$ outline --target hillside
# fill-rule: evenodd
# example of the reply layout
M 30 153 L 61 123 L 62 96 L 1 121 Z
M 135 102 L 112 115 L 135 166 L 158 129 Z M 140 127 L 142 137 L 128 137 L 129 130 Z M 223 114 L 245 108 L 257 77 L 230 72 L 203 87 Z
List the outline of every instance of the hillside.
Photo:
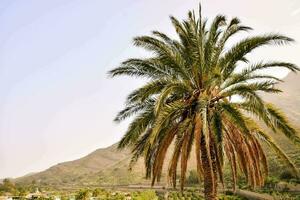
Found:
M 109 185 L 141 183 L 147 181 L 143 178 L 144 174 L 143 161 L 141 160 L 138 162 L 131 172 L 128 171 L 128 164 L 130 160 L 130 150 L 120 151 L 117 150 L 117 145 L 115 144 L 110 147 L 99 149 L 80 159 L 73 161 L 58 164 L 42 172 L 16 179 L 16 182 L 23 183 L 31 183 L 33 180 L 39 184 L 56 187 L 59 186 L 69 187 L 93 185 Z M 285 92 L 277 95 L 274 99 L 274 96 L 265 95 L 264 98 L 266 101 L 271 102 L 279 107 L 287 114 L 291 121 L 295 126 L 299 127 L 300 123 L 300 75 L 290 73 L 285 79 L 285 81 L 278 86 Z M 286 150 L 293 159 L 297 160 L 297 164 L 300 164 L 299 156 L 300 152 L 291 145 L 289 141 L 278 135 L 273 135 L 282 148 Z M 192 160 L 189 168 L 193 168 L 195 165 Z
M 32 175 L 27 175 L 23 177 L 17 178 L 15 182 L 29 184 L 34 181 L 39 184 L 43 185 L 52 186 L 60 186 L 58 185 L 71 186 L 78 185 L 78 184 L 82 185 L 101 184 L 101 180 L 98 174 L 102 172 L 110 169 L 115 170 L 117 166 L 125 169 L 125 165 L 121 163 L 127 163 L 130 158 L 130 152 L 127 150 L 121 151 L 117 150 L 117 145 L 115 144 L 111 146 L 106 148 L 101 148 L 82 158 L 77 160 L 61 163 L 57 164 L 42 172 L 36 173 Z
M 285 76 L 284 82 L 279 84 L 279 88 L 284 92 L 274 95 L 267 94 L 264 97 L 265 100 L 271 102 L 276 105 L 284 111 L 288 116 L 291 122 L 296 125 L 299 125 L 300 121 L 300 74 L 291 73 L 290 72 L 286 78 Z

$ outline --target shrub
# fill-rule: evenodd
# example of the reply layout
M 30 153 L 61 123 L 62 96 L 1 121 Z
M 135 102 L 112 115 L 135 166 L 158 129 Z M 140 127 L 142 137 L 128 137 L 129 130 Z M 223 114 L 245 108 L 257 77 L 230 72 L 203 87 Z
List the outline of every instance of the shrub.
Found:
M 287 170 L 283 171 L 280 175 L 280 179 L 283 180 L 289 180 L 295 178 L 295 177 L 291 171 Z
M 102 189 L 97 188 L 95 189 L 94 189 L 92 193 L 92 197 L 97 197 L 105 191 Z
M 219 200 L 246 200 L 246 199 L 241 197 L 228 195 L 221 195 L 220 197 L 219 195 Z
M 199 183 L 198 174 L 196 170 L 190 170 L 189 173 L 189 175 L 186 181 L 188 185 L 189 184 L 197 184 Z
M 134 195 L 133 198 L 133 200 L 158 200 L 158 196 L 156 195 L 155 191 L 151 190 L 146 190 Z
M 289 182 L 292 183 L 296 184 L 300 184 L 300 178 L 292 178 L 294 179 L 290 179 Z M 299 197 L 300 197 L 300 196 L 299 195 Z
M 278 178 L 271 176 L 269 178 L 268 176 L 265 182 L 265 188 L 272 189 L 274 189 L 279 181 Z
M 78 200 L 88 200 L 90 197 L 90 192 L 87 190 L 81 190 L 76 194 L 75 199 Z
M 195 192 L 190 192 L 186 191 L 182 193 L 180 192 L 171 192 L 168 196 L 168 200 L 203 200 L 203 198 L 199 193 Z

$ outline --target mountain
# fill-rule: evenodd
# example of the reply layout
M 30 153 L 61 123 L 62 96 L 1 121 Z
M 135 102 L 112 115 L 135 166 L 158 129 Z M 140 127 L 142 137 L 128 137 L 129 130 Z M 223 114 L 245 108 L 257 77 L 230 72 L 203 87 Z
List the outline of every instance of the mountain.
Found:
M 284 113 L 286 113 L 292 123 L 296 124 L 300 122 L 300 75 L 298 74 L 293 73 L 289 73 L 287 77 L 285 77 L 284 82 L 279 84 L 279 88 L 284 92 L 274 95 L 268 94 L 264 95 L 264 99 L 267 101 L 271 102 L 281 108 Z
M 99 149 L 80 159 L 68 162 L 58 164 L 44 171 L 16 179 L 16 183 L 29 184 L 33 182 L 33 181 L 41 185 L 52 187 L 71 187 L 69 188 L 97 185 L 109 185 L 132 184 L 143 183 L 147 182 L 144 178 L 145 171 L 143 165 L 143 161 L 139 160 L 132 170 L 133 171 L 128 171 L 128 164 L 130 160 L 130 150 L 124 150 L 121 151 L 117 150 L 117 143 L 109 147 Z M 265 100 L 276 105 L 284 111 L 288 116 L 293 124 L 299 127 L 300 123 L 300 74 L 296 74 L 290 73 L 278 87 L 284 91 L 277 95 L 264 95 Z M 299 149 L 295 149 L 288 140 L 279 135 L 273 134 L 276 140 L 283 149 L 300 164 L 300 154 Z M 190 169 L 194 168 L 195 164 L 191 158 Z M 171 155 L 167 155 L 168 158 Z
M 283 91 L 284 92 L 277 94 L 274 95 L 270 94 L 266 94 L 264 95 L 264 99 L 268 102 L 270 102 L 275 105 L 283 111 L 288 118 L 292 125 L 298 129 L 298 133 L 300 134 L 300 79 L 300 74 L 290 73 L 284 78 L 284 82 L 280 83 L 277 87 Z M 276 139 L 277 143 L 281 144 L 284 150 L 286 146 L 290 146 L 287 144 L 292 144 L 285 138 L 281 137 L 281 135 L 275 134 L 271 135 Z
M 288 118 L 293 127 L 295 127 L 300 135 L 300 75 L 298 72 L 297 74 L 293 73 L 289 73 L 284 79 L 284 82 L 280 83 L 277 87 L 284 92 L 275 95 L 269 94 L 264 94 L 264 100 L 271 103 L 275 105 L 282 110 Z M 270 132 L 272 136 L 279 145 L 295 163 L 300 170 L 300 152 L 299 148 L 295 148 L 295 145 L 285 137 L 281 136 L 283 135 Z M 275 163 L 271 155 L 269 161 L 270 170 L 272 171 L 272 168 L 274 168 L 278 175 L 278 171 L 282 171 L 286 170 L 286 166 L 282 164 Z
M 133 172 L 128 172 L 128 164 L 130 160 L 130 150 L 123 150 L 121 151 L 117 149 L 117 144 L 115 144 L 106 148 L 101 148 L 80 159 L 72 161 L 60 163 L 42 172 L 36 173 L 15 179 L 15 182 L 23 184 L 30 184 L 34 182 L 37 184 L 47 186 L 53 187 L 57 187 L 62 185 L 66 187 L 80 186 L 87 185 L 98 185 L 125 184 L 142 179 L 142 176 Z M 139 165 L 135 166 L 137 170 Z M 113 179 L 117 177 L 118 181 Z M 124 178 L 123 182 L 122 180 L 123 176 Z

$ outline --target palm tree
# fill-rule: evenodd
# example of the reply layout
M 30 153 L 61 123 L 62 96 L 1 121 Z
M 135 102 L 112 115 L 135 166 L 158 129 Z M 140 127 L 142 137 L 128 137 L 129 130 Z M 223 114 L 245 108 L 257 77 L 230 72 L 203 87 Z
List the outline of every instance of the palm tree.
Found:
M 204 180 L 204 189 L 205 199 L 216 200 L 218 180 L 223 184 L 223 166 L 226 159 L 230 165 L 234 190 L 236 186 L 238 169 L 243 172 L 249 184 L 254 187 L 263 185 L 268 172 L 267 159 L 262 147 L 262 142 L 268 144 L 285 162 L 297 175 L 297 168 L 260 125 L 264 124 L 273 131 L 282 133 L 296 144 L 300 144 L 300 139 L 294 129 L 280 110 L 273 105 L 263 100 L 259 94 L 264 93 L 277 93 L 281 91 L 274 86 L 281 80 L 271 75 L 264 74 L 264 69 L 278 68 L 285 68 L 295 72 L 299 70 L 296 65 L 286 62 L 274 61 L 251 63 L 247 58 L 248 54 L 259 47 L 269 45 L 281 45 L 290 43 L 294 40 L 283 35 L 271 34 L 255 36 L 250 36 L 228 47 L 228 41 L 239 32 L 252 30 L 251 28 L 241 25 L 239 18 L 234 18 L 229 21 L 222 15 L 216 16 L 209 26 L 206 19 L 202 19 L 200 7 L 198 19 L 193 11 L 188 12 L 188 19 L 181 22 L 175 18 L 170 18 L 178 36 L 177 40 L 157 31 L 153 31 L 153 36 L 143 36 L 134 38 L 134 44 L 152 52 L 151 57 L 145 58 L 135 58 L 126 60 L 118 67 L 108 72 L 112 77 L 124 75 L 145 78 L 147 81 L 145 85 L 135 90 L 128 96 L 125 108 L 116 115 L 115 121 L 119 122 L 129 117 L 134 116 L 133 120 L 119 144 L 119 148 L 130 146 L 133 154 L 131 164 L 135 163 L 142 155 L 144 158 L 147 177 L 152 179 L 152 185 L 161 179 L 163 165 L 168 149 L 172 152 L 167 175 L 170 184 L 176 188 L 177 169 L 180 168 L 180 189 L 184 188 L 188 161 L 193 148 L 196 157 L 198 178 Z

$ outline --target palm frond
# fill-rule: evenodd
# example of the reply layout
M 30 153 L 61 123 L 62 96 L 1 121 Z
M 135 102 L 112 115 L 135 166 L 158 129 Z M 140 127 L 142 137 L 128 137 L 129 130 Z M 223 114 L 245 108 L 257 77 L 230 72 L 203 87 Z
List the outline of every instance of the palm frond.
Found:
M 216 197 L 218 176 L 223 185 L 223 168 L 226 158 L 231 168 L 233 185 L 235 190 L 239 171 L 243 172 L 248 182 L 253 187 L 264 185 L 264 178 L 268 173 L 267 157 L 262 147 L 261 140 L 265 142 L 296 172 L 295 166 L 287 156 L 261 128 L 260 124 L 253 120 L 263 121 L 266 126 L 276 133 L 282 133 L 296 144 L 300 145 L 300 138 L 295 128 L 292 127 L 282 112 L 274 106 L 264 101 L 261 96 L 262 93 L 278 93 L 282 91 L 276 87 L 282 80 L 263 71 L 277 67 L 287 69 L 293 72 L 298 72 L 299 68 L 292 63 L 276 61 L 252 63 L 247 55 L 261 46 L 289 44 L 294 39 L 278 34 L 270 34 L 248 37 L 230 46 L 228 41 L 240 32 L 252 29 L 243 25 L 237 17 L 227 21 L 224 15 L 217 15 L 210 24 L 202 15 L 200 5 L 198 18 L 193 10 L 188 13 L 187 19 L 180 21 L 174 17 L 170 17 L 178 38 L 174 38 L 158 31 L 153 31 L 151 36 L 141 36 L 134 38 L 134 45 L 151 52 L 149 58 L 136 58 L 126 60 L 118 67 L 109 72 L 110 77 L 122 76 L 140 77 L 147 80 L 145 84 L 128 95 L 124 109 L 117 114 L 115 121 L 119 122 L 132 117 L 132 121 L 119 144 L 119 148 L 131 147 L 133 156 L 130 163 L 130 167 L 141 157 L 143 157 L 146 171 L 146 178 L 152 178 L 152 185 L 161 180 L 167 152 L 170 148 L 172 156 L 169 162 L 167 178 L 170 184 L 175 188 L 177 181 L 177 170 L 180 169 L 180 188 L 184 189 L 188 161 L 193 145 L 195 150 L 197 169 L 199 179 L 204 178 L 204 192 L 206 196 Z M 231 100 L 238 97 L 239 101 Z
M 234 68 L 232 68 L 238 61 L 242 61 L 243 58 L 249 53 L 255 49 L 262 46 L 267 45 L 273 45 L 271 44 L 281 45 L 289 43 L 294 41 L 294 40 L 288 37 L 276 34 L 271 34 L 269 35 L 265 35 L 259 36 L 249 37 L 243 40 L 235 45 L 229 50 L 226 52 L 222 58 L 220 58 L 219 64 L 222 68 L 223 69 L 224 77 L 226 78 L 233 72 Z
M 298 176 L 298 171 L 296 166 L 295 165 L 289 158 L 273 140 L 269 135 L 265 133 L 260 131 L 261 132 L 257 132 L 258 138 L 258 139 L 262 140 L 268 144 L 275 152 L 283 161 L 284 163 L 288 165 L 288 167 L 292 170 L 294 174 Z
M 300 138 L 296 131 L 289 123 L 285 115 L 277 108 L 273 105 L 269 103 L 269 104 L 266 105 L 268 113 L 269 113 L 271 120 L 273 123 L 275 128 L 279 130 L 288 138 L 292 141 L 299 146 L 300 146 Z
M 130 124 L 125 134 L 122 138 L 119 143 L 118 148 L 123 148 L 128 145 L 130 144 L 134 144 L 138 139 L 140 135 L 144 133 L 149 125 L 153 119 L 153 114 L 154 116 L 153 110 L 146 110 L 137 116 Z

